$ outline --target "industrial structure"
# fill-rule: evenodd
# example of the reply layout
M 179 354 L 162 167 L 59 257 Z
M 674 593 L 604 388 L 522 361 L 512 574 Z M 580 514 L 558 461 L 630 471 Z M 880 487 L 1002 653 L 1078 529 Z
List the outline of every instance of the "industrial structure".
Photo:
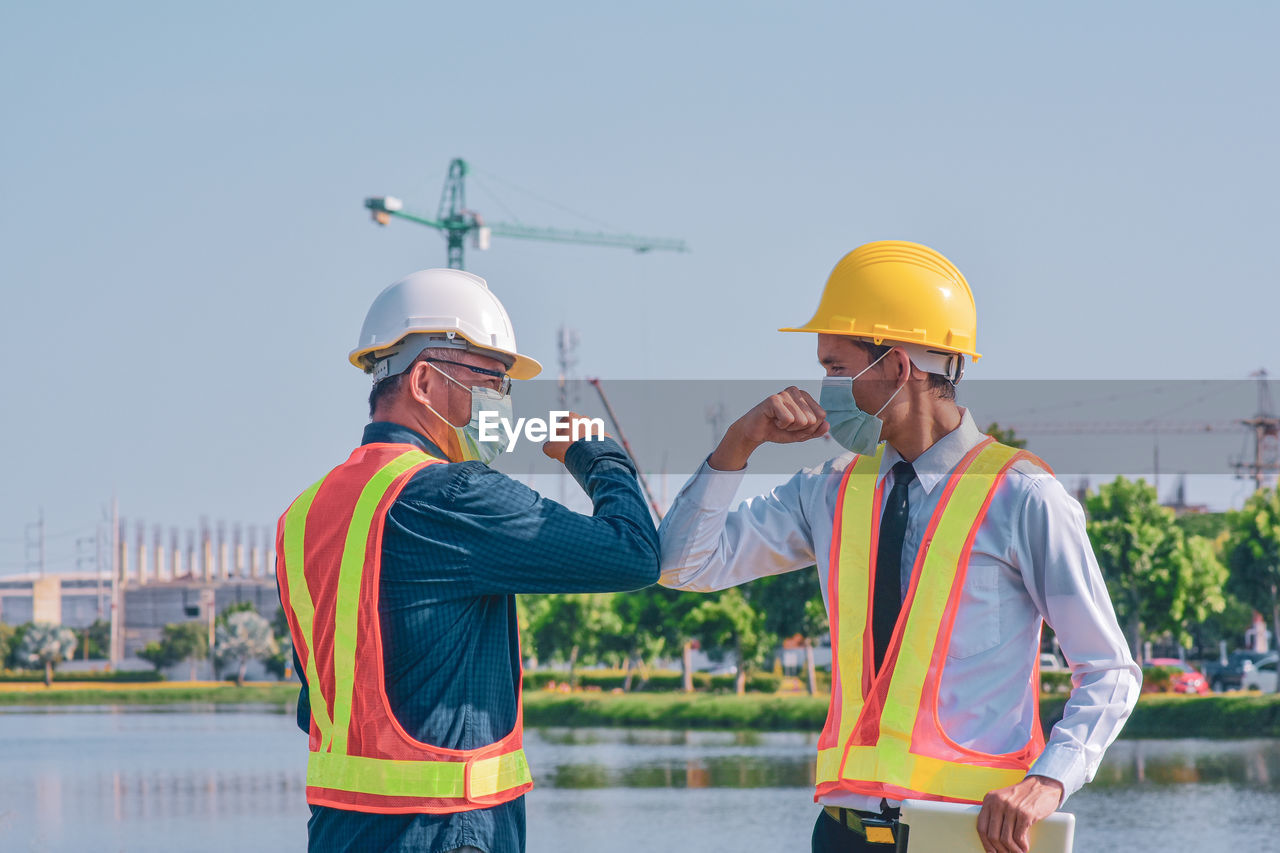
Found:
M 470 170 L 468 164 L 460 158 L 454 158 L 450 164 L 436 217 L 432 218 L 405 210 L 402 200 L 391 196 L 366 198 L 364 206 L 371 211 L 373 221 L 384 226 L 396 217 L 443 231 L 447 245 L 447 263 L 450 268 L 464 269 L 464 245 L 469 236 L 476 250 L 488 250 L 492 236 L 632 249 L 638 252 L 661 250 L 684 252 L 689 250 L 683 240 L 529 226 L 517 223 L 488 222 L 477 212 L 467 207 L 465 180 Z
M 215 616 L 231 604 L 247 602 L 268 618 L 279 605 L 275 576 L 274 531 L 269 527 L 202 521 L 198 529 L 185 530 L 137 522 L 131 526 L 116 516 L 97 540 L 108 540 L 90 567 L 71 572 L 45 573 L 42 568 L 0 578 L 0 621 L 10 624 L 45 622 L 82 630 L 99 620 L 111 622 L 111 639 L 107 657 L 114 667 L 150 642 L 159 640 L 165 624 L 197 620 L 208 624 L 211 638 Z

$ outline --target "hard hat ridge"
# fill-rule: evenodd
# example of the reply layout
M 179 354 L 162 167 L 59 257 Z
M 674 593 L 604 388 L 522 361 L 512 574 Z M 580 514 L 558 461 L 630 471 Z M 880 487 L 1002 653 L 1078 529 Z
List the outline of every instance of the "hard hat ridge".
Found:
M 976 306 L 967 280 L 945 256 L 922 244 L 903 241 L 878 241 L 862 245 L 845 255 L 834 267 L 824 288 L 817 311 L 805 326 L 784 328 L 779 331 L 835 334 L 867 339 L 875 343 L 914 344 L 928 349 L 980 358 L 975 348 L 976 328 Z
M 481 277 L 456 269 L 430 269 L 413 273 L 385 288 L 374 300 L 364 321 L 357 347 L 348 356 L 352 364 L 377 377 L 396 374 L 406 368 L 424 348 L 435 346 L 463 349 L 493 357 L 508 365 L 508 374 L 515 379 L 534 378 L 542 369 L 535 359 L 518 352 L 512 324 L 506 310 Z

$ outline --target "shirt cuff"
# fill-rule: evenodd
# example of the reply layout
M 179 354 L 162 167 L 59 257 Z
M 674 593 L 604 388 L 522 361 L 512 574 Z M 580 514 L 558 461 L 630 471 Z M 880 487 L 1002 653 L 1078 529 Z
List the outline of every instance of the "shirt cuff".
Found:
M 1062 806 L 1069 797 L 1083 786 L 1086 780 L 1086 763 L 1083 751 L 1073 745 L 1049 745 L 1028 771 L 1028 775 L 1043 776 L 1060 782 L 1063 786 Z
M 737 470 L 724 471 L 712 468 L 705 459 L 684 491 L 683 496 L 687 500 L 692 500 L 698 508 L 726 508 L 730 506 L 747 471 L 747 467 Z
M 634 475 L 635 471 L 630 459 L 621 446 L 609 436 L 602 439 L 580 439 L 570 444 L 566 452 L 564 465 L 568 471 L 580 484 L 584 482 L 592 467 L 598 460 L 605 458 L 623 465 Z

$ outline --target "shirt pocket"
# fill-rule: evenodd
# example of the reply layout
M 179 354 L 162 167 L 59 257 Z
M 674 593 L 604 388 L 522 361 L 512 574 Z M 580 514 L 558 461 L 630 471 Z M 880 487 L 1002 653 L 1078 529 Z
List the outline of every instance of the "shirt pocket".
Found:
M 947 657 L 954 660 L 961 660 L 974 657 L 998 646 L 1002 640 L 1004 626 L 1001 616 L 1000 567 L 997 563 L 988 559 L 976 558 L 970 563 L 962 591 Z

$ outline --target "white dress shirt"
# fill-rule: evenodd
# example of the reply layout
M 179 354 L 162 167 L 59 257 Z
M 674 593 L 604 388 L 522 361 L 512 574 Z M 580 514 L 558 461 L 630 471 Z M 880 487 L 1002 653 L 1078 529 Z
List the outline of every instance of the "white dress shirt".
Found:
M 1025 459 L 1015 464 L 997 490 L 976 536 L 940 686 L 939 717 L 946 734 L 958 744 L 992 754 L 1021 749 L 1030 739 L 1038 699 L 1030 679 L 1037 656 L 1041 618 L 1053 628 L 1072 673 L 1073 688 L 1063 716 L 1029 773 L 1061 781 L 1065 799 L 1093 778 L 1106 748 L 1115 739 L 1138 698 L 1142 674 L 1130 655 L 1086 533 L 1083 510 L 1054 477 Z M 729 509 L 745 471 L 718 472 L 704 463 L 678 495 L 660 527 L 663 586 L 696 591 L 720 590 L 757 578 L 817 566 L 822 595 L 829 614 L 828 574 L 835 508 L 842 477 L 854 454 L 848 452 L 815 468 L 803 470 L 772 491 Z M 909 515 L 902 555 L 904 596 L 920 542 L 950 473 L 966 453 L 984 439 L 969 413 L 962 409 L 962 423 L 913 462 L 917 477 L 908 487 Z M 880 799 L 859 795 L 824 796 L 822 803 L 879 812 Z M 879 470 L 878 483 L 888 476 L 885 499 L 892 485 L 891 469 L 902 457 L 887 445 Z

